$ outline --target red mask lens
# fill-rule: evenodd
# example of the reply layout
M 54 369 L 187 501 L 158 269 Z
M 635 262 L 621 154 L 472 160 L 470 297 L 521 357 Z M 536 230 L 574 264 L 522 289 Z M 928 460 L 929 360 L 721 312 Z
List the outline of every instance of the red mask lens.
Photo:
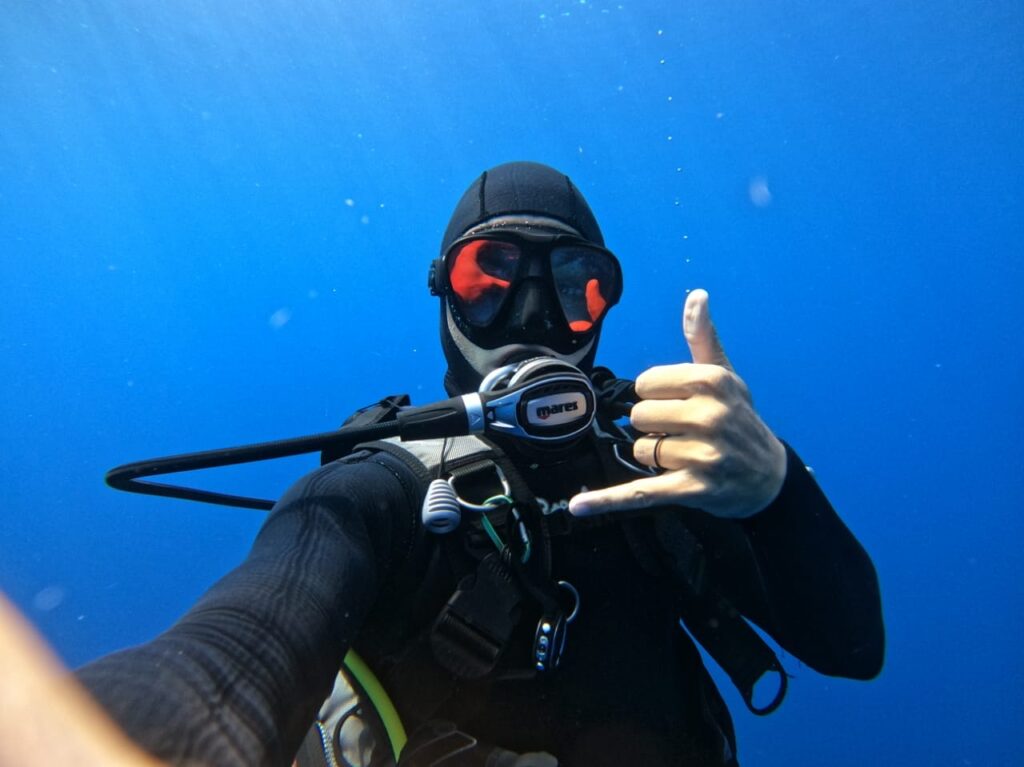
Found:
M 516 275 L 523 251 L 516 244 L 495 240 L 470 240 L 456 247 L 448 256 L 448 277 L 459 307 L 471 324 L 485 326 L 492 322 L 508 295 Z
M 568 324 L 573 333 L 587 333 L 618 299 L 621 288 L 621 278 L 614 257 L 604 251 L 589 247 L 571 245 L 555 247 L 551 253 L 551 268 L 556 291 Z

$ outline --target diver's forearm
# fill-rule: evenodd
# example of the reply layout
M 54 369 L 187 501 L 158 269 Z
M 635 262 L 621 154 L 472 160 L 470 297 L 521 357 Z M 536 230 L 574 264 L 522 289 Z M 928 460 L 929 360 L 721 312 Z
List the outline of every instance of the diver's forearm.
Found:
M 877 575 L 869 556 L 837 514 L 796 453 L 787 444 L 788 466 L 783 488 L 776 500 L 764 511 L 742 522 L 753 548 L 768 603 L 765 617 L 775 638 L 790 651 L 822 673 L 859 678 L 871 678 L 880 671 L 884 653 L 884 632 Z
M 404 487 L 385 466 L 369 463 L 323 467 L 296 484 L 275 507 L 246 561 L 212 588 L 180 621 L 152 642 L 99 660 L 78 671 L 79 678 L 132 738 L 151 753 L 176 765 L 288 765 L 327 693 L 347 649 L 358 630 L 397 551 L 396 540 L 405 537 L 409 503 Z

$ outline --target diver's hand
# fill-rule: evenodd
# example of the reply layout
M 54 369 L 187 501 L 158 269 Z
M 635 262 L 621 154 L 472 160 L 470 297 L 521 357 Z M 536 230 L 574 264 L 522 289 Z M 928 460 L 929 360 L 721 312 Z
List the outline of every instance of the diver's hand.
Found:
M 126 737 L 82 688 L 69 676 L 56 657 L 16 608 L 0 592 L 0 676 L 3 680 L 0 695 L 0 767 L 8 767 L 52 764 L 79 767 L 171 767 L 146 755 Z M 154 684 L 154 694 L 160 693 Z
M 631 422 L 637 430 L 648 433 L 634 443 L 634 455 L 640 463 L 665 470 L 662 474 L 575 496 L 570 503 L 570 513 L 581 516 L 670 504 L 699 508 L 720 518 L 748 518 L 767 507 L 780 492 L 786 473 L 786 450 L 754 410 L 748 388 L 732 368 L 721 345 L 709 313 L 707 292 L 699 288 L 688 295 L 683 312 L 683 331 L 694 362 L 650 368 L 638 377 L 635 388 L 641 400 L 631 410 Z

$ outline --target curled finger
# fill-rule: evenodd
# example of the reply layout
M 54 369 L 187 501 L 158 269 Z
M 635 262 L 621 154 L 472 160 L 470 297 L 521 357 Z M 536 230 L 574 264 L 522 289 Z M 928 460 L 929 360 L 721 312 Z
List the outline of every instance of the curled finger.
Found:
M 650 434 L 636 440 L 633 447 L 635 459 L 644 465 L 663 470 L 674 471 L 683 469 L 704 471 L 710 469 L 721 457 L 720 451 L 708 441 L 691 436 Z

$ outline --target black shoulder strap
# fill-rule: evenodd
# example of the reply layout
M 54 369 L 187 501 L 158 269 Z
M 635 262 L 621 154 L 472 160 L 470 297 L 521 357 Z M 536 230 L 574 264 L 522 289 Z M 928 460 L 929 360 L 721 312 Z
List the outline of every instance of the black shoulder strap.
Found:
M 679 514 L 663 513 L 654 518 L 654 529 L 663 557 L 679 590 L 682 620 L 690 634 L 700 643 L 730 677 L 751 712 L 757 715 L 769 715 L 780 706 L 787 692 L 788 678 L 775 653 L 752 628 L 711 580 L 706 565 L 706 555 L 699 541 Z M 754 687 L 762 677 L 771 672 L 777 673 L 779 682 L 776 694 L 767 704 L 759 706 L 754 703 Z
M 627 519 L 622 523 L 625 536 L 640 566 L 650 574 L 667 574 L 671 576 L 679 592 L 682 620 L 689 632 L 726 672 L 742 696 L 749 710 L 758 715 L 768 715 L 780 706 L 787 692 L 788 678 L 775 653 L 750 626 L 708 576 L 705 553 L 698 539 L 688 527 L 682 515 L 669 509 L 660 509 L 651 514 Z M 609 480 L 616 483 L 637 479 L 646 471 L 632 460 L 632 434 L 612 422 L 598 423 L 597 437 L 602 466 Z M 756 706 L 753 700 L 755 684 L 768 672 L 777 672 L 779 680 L 778 692 L 766 706 Z

